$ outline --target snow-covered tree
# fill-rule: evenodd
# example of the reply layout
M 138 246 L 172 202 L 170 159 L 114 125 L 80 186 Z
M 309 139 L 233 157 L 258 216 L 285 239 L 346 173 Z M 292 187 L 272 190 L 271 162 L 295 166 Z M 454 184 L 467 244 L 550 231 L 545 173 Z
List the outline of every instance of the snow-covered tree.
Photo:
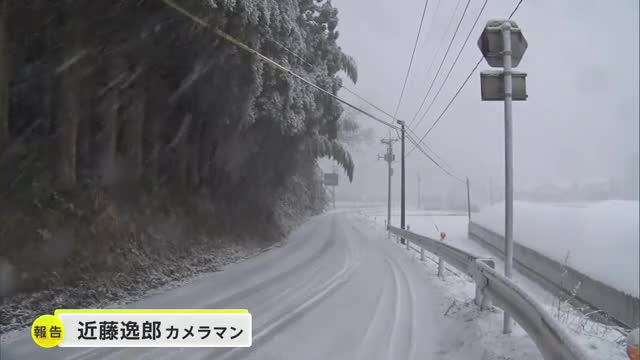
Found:
M 351 179 L 354 169 L 353 161 L 338 137 L 342 107 L 339 102 L 218 36 L 214 29 L 221 30 L 334 94 L 341 88 L 340 71 L 357 82 L 357 69 L 354 61 L 337 44 L 338 11 L 329 0 L 184 0 L 175 2 L 188 12 L 187 16 L 161 1 L 98 1 L 69 0 L 64 2 L 26 0 L 0 2 L 0 102 L 9 101 L 9 113 L 0 113 L 0 149 L 3 153 L 0 174 L 14 174 L 28 159 L 54 171 L 58 185 L 71 190 L 84 180 L 111 187 L 123 184 L 138 186 L 142 189 L 162 188 L 194 193 L 207 189 L 212 201 L 230 205 L 248 201 L 260 209 L 267 209 L 274 194 L 295 175 L 316 176 L 308 167 L 319 157 L 331 157 L 344 167 Z M 4 144 L 20 144 L 22 151 L 9 151 Z M 7 88 L 10 96 L 3 96 L 2 88 Z

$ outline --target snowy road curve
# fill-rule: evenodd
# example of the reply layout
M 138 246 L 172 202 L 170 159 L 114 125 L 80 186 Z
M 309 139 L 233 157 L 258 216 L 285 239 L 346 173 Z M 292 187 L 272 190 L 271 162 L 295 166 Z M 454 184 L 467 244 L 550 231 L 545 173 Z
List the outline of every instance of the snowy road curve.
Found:
M 460 345 L 455 329 L 460 325 L 442 316 L 438 306 L 443 300 L 419 264 L 378 230 L 362 219 L 345 212 L 335 212 L 313 218 L 295 231 L 279 246 L 251 259 L 229 266 L 223 271 L 204 276 L 186 285 L 130 304 L 127 308 L 247 308 L 252 313 L 254 325 L 253 347 L 245 349 L 164 349 L 160 348 L 96 349 L 38 349 L 26 331 L 2 346 L 2 359 L 259 359 L 434 359 L 446 357 L 446 353 Z

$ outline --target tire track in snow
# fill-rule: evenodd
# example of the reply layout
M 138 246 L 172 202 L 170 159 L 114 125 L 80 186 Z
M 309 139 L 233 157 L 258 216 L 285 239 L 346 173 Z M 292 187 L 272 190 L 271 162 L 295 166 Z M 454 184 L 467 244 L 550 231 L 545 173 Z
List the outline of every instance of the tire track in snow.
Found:
M 322 247 L 316 252 L 312 252 L 308 254 L 292 267 L 285 269 L 264 281 L 261 282 L 254 286 L 246 288 L 238 292 L 213 301 L 207 304 L 207 308 L 214 308 L 224 306 L 251 295 L 260 293 L 272 287 L 274 283 L 279 282 L 285 279 L 293 273 L 296 273 L 303 269 L 308 267 L 312 264 L 318 263 L 329 250 L 336 245 L 335 236 L 329 235 L 327 240 L 323 242 Z M 333 226 L 333 219 L 332 221 L 332 228 Z
M 310 252 L 300 259 L 291 267 L 283 269 L 279 272 L 253 285 L 227 295 L 209 302 L 205 306 L 208 308 L 215 308 L 215 306 L 222 306 L 237 301 L 237 299 L 246 298 L 248 295 L 263 291 L 271 286 L 275 283 L 281 281 L 292 273 L 296 273 L 301 269 L 307 267 L 311 263 L 315 263 L 336 244 L 334 236 L 328 236 L 317 251 Z M 293 254 L 288 253 L 284 255 L 294 255 L 302 248 L 306 241 L 297 241 L 290 251 L 294 251 Z M 321 225 L 316 223 L 312 230 L 316 230 Z M 310 230 L 304 234 L 311 233 L 316 233 Z M 332 228 L 334 219 L 332 217 L 331 222 Z
M 328 251 L 323 253 L 324 256 L 315 256 L 310 263 L 306 263 L 309 267 L 304 267 L 304 273 L 288 274 L 295 278 L 288 282 L 288 287 L 283 291 L 278 291 L 275 296 L 270 296 L 257 307 L 253 306 L 250 310 L 253 314 L 271 314 L 273 318 L 277 318 L 281 316 L 280 312 L 285 312 L 296 304 L 287 303 L 287 300 L 296 299 L 302 295 L 309 293 L 313 294 L 317 292 L 318 283 L 324 286 L 326 282 L 319 281 L 324 277 L 326 278 L 329 271 L 334 269 L 324 261 L 319 261 L 327 256 Z M 254 316 L 254 327 L 258 328 L 269 322 L 264 316 L 258 317 Z M 337 245 L 341 244 L 336 240 L 335 231 L 331 231 L 328 236 L 329 239 L 332 243 L 332 249 L 338 250 Z M 345 255 L 344 265 L 350 262 L 348 252 Z M 255 297 L 256 293 L 251 295 Z
M 253 333 L 253 341 L 251 349 L 253 351 L 277 332 L 309 311 L 324 299 L 332 294 L 348 282 L 352 274 L 359 264 L 359 257 L 353 248 L 352 244 L 348 244 L 345 262 L 341 270 L 322 285 L 315 294 L 309 297 L 302 303 L 265 327 Z M 241 353 L 247 351 L 247 348 L 231 348 L 222 350 L 225 352 L 214 358 L 223 360 L 241 358 L 250 355 Z M 332 226 L 331 237 L 335 237 L 335 222 L 332 220 Z M 211 354 L 207 354 L 199 359 L 206 359 L 211 358 Z
M 413 359 L 416 349 L 416 344 L 413 338 L 417 331 L 416 321 L 414 307 L 414 303 L 416 303 L 415 296 L 410 282 L 407 277 L 405 270 L 402 266 L 398 266 L 399 272 L 408 296 L 405 297 L 407 301 L 405 313 L 405 318 L 411 325 L 411 327 L 407 337 L 408 343 L 407 349 L 408 349 L 407 359 Z
M 401 352 L 405 347 L 398 343 L 401 341 L 401 330 L 399 330 L 402 325 L 402 314 L 401 293 L 399 276 L 394 263 L 387 258 L 385 258 L 385 262 L 389 265 L 392 275 L 394 291 L 396 295 L 394 299 L 394 313 L 393 324 L 390 332 L 389 333 L 390 342 L 386 359 L 409 359 L 405 356 L 401 356 Z
M 393 307 L 386 305 L 389 303 L 394 304 L 397 294 L 395 291 L 396 287 L 389 284 L 394 280 L 387 276 L 386 275 L 381 295 L 378 299 L 374 313 L 365 332 L 365 334 L 359 348 L 357 359 L 362 360 L 368 360 L 374 358 L 376 354 L 371 354 L 374 350 L 373 342 L 376 341 L 375 336 L 382 332 L 386 324 L 384 317 L 384 313 L 383 309 L 389 309 Z M 388 270 L 389 275 L 392 271 L 388 262 L 384 262 Z
M 368 222 L 357 221 L 361 218 L 351 216 L 350 223 L 351 229 L 362 239 L 369 242 L 368 246 L 372 246 L 371 242 L 381 240 L 382 247 L 373 246 L 377 250 L 382 250 L 385 261 L 389 270 L 390 277 L 385 285 L 386 289 L 384 295 L 392 294 L 393 300 L 388 302 L 386 306 L 379 306 L 382 308 L 395 309 L 393 321 L 391 329 L 382 330 L 386 335 L 385 340 L 389 339 L 387 359 L 412 359 L 425 354 L 425 348 L 418 349 L 420 344 L 416 341 L 416 337 L 420 332 L 420 321 L 425 320 L 415 317 L 422 314 L 421 309 L 414 306 L 419 303 L 416 292 L 412 285 L 411 277 L 407 273 L 409 265 L 403 262 L 404 258 L 391 256 L 386 252 L 388 247 L 395 251 L 397 246 L 374 234 L 368 234 L 365 226 L 356 226 L 355 223 L 367 224 Z M 377 358 L 375 354 L 369 357 L 360 357 L 364 359 Z M 371 336 L 368 328 L 366 337 Z M 378 314 L 378 308 L 374 313 Z M 391 287 L 388 282 L 393 283 Z M 380 339 L 378 339 L 378 349 L 379 345 Z
M 390 341 L 388 349 L 387 359 L 412 359 L 416 351 L 416 346 L 412 336 L 416 331 L 416 321 L 413 317 L 413 305 L 415 301 L 415 296 L 410 283 L 403 269 L 392 257 L 385 255 L 385 262 L 390 270 L 393 287 L 393 302 L 390 308 L 395 309 L 392 328 L 388 335 Z M 358 234 L 361 238 L 366 239 L 371 237 L 364 233 L 362 229 L 351 224 L 352 230 Z M 409 332 L 402 326 L 408 323 L 412 324 Z M 404 355 L 399 357 L 398 353 Z M 406 343 L 402 343 L 403 338 Z

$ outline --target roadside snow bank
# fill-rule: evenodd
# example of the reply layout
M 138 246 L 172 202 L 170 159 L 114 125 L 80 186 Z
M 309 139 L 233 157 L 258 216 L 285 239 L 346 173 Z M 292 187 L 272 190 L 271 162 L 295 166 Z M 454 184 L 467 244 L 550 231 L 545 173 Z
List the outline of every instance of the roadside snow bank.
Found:
M 595 203 L 576 205 L 521 202 L 514 202 L 514 241 L 539 252 L 561 263 L 568 261 L 569 266 L 593 278 L 635 297 L 640 297 L 640 260 L 639 201 L 607 201 Z M 504 235 L 504 202 L 485 208 L 473 215 L 473 221 L 499 234 Z

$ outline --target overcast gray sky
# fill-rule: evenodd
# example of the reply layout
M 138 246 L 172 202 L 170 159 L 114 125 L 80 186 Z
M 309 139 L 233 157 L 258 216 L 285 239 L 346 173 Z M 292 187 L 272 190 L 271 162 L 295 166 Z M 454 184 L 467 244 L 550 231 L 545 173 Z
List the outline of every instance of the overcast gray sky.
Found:
M 528 101 L 514 103 L 514 166 L 516 187 L 530 186 L 547 182 L 562 183 L 594 178 L 619 178 L 632 155 L 638 153 L 639 95 L 638 0 L 593 0 L 577 1 L 525 0 L 514 17 L 528 41 L 529 47 L 517 70 L 528 73 L 527 82 Z M 339 45 L 358 61 L 359 83 L 355 85 L 345 82 L 374 103 L 391 113 L 395 110 L 424 4 L 424 0 L 332 0 L 339 11 Z M 491 176 L 496 184 L 502 182 L 504 171 L 504 140 L 503 103 L 480 101 L 479 71 L 491 69 L 484 60 L 447 113 L 427 138 L 430 146 L 462 177 L 468 176 L 477 187 L 486 187 Z M 430 0 L 410 77 L 398 117 L 407 121 L 413 117 L 434 76 L 467 0 Z M 430 111 L 415 131 L 421 135 L 428 129 L 466 77 L 480 56 L 476 41 L 488 19 L 508 17 L 518 0 L 489 0 L 458 63 Z M 377 139 L 375 143 L 354 153 L 356 164 L 356 177 L 353 184 L 341 183 L 341 190 L 370 196 L 386 191 L 386 164 L 376 158 L 384 149 Z M 454 183 L 416 151 L 407 161 L 408 192 L 415 192 L 417 171 L 422 173 L 424 187 L 436 191 L 445 191 Z M 429 104 L 460 48 L 483 4 L 483 0 L 471 0 L 467 13 L 426 104 Z M 362 117 L 359 122 L 364 126 L 376 128 L 380 137 L 388 133 L 384 128 Z M 359 105 L 367 106 L 343 90 L 341 95 Z M 455 8 L 453 23 L 444 34 Z M 395 174 L 394 181 L 399 181 L 399 163 Z M 436 52 L 431 72 L 426 72 Z

